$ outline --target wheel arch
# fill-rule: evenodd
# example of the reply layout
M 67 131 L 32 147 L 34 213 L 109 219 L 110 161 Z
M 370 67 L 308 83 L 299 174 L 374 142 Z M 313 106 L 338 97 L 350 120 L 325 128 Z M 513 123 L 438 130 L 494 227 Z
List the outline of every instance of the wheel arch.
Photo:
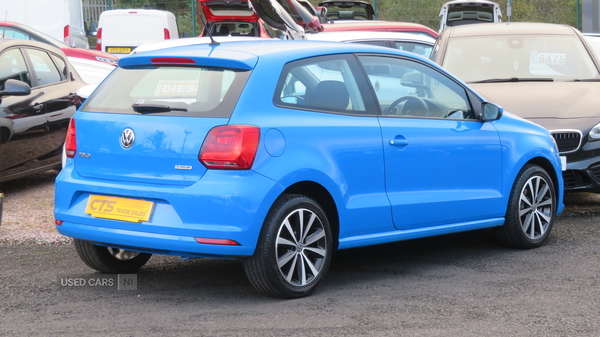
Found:
M 334 246 L 334 251 L 339 246 L 339 217 L 338 210 L 333 197 L 326 188 L 316 182 L 308 181 L 300 181 L 288 187 L 283 193 L 286 194 L 301 194 L 314 200 L 322 207 L 328 218 L 331 228 Z
M 543 168 L 550 176 L 553 182 L 554 187 L 556 195 L 560 197 L 559 178 L 558 174 L 562 174 L 562 172 L 557 172 L 554 167 L 549 160 L 543 157 L 536 157 L 529 160 L 526 164 L 532 164 L 537 165 Z M 560 200 L 560 198 L 556 198 Z

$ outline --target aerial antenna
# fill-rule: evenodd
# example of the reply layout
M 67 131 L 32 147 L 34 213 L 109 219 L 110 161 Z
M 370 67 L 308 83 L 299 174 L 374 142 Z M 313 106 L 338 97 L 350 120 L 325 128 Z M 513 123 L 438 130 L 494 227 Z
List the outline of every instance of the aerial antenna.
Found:
M 6 10 L 4 24 L 2 34 L 2 38 L 6 37 L 5 36 L 5 32 L 7 19 L 8 10 Z
M 209 37 L 211 41 L 209 44 L 211 46 L 220 45 L 220 43 L 214 40 L 211 33 L 211 28 L 213 27 L 209 27 L 201 14 L 199 14 L 199 16 L 201 20 Z

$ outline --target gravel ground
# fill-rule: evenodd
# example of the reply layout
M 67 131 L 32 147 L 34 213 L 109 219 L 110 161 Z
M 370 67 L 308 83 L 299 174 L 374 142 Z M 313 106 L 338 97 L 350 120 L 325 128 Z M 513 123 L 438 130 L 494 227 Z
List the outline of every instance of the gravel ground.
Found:
M 48 171 L 48 172 L 7 182 L 0 184 L 0 190 L 5 193 L 3 217 L 0 229 L 0 244 L 27 244 L 50 245 L 62 245 L 71 243 L 71 239 L 59 234 L 55 228 L 53 215 L 54 199 L 54 181 L 59 171 Z M 600 194 L 582 193 L 571 193 L 566 195 L 565 199 L 566 209 L 558 218 L 577 216 L 588 215 L 600 213 Z
M 0 244 L 41 244 L 52 245 L 71 244 L 71 239 L 59 234 L 55 228 L 53 215 L 54 199 L 54 181 L 59 171 L 48 171 L 48 172 L 7 182 L 0 184 L 0 189 L 5 194 L 2 219 L 2 223 L 0 227 Z

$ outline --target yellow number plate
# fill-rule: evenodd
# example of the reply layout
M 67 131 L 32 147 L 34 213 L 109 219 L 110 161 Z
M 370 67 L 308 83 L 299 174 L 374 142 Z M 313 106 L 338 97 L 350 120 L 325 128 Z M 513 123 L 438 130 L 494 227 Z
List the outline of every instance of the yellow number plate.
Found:
M 110 53 L 129 53 L 131 52 L 131 48 L 129 47 L 107 47 L 107 52 Z
M 155 203 L 148 201 L 104 196 L 90 195 L 85 212 L 95 217 L 134 222 L 149 221 L 151 215 Z

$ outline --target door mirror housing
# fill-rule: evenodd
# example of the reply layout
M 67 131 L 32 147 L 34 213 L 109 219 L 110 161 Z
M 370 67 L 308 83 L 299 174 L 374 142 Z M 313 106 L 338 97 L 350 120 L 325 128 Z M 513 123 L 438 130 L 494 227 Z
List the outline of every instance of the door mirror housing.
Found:
M 97 35 L 97 24 L 95 22 L 91 22 L 90 25 L 88 32 L 88 35 L 95 36 Z
M 492 121 L 497 120 L 501 117 L 503 112 L 503 108 L 493 103 L 489 102 L 486 102 L 482 103 L 482 110 L 481 119 L 484 121 Z
M 27 83 L 17 80 L 13 79 L 9 79 L 5 81 L 4 86 L 0 92 L 0 97 L 5 96 L 23 96 L 28 95 L 32 92 L 30 87 Z

